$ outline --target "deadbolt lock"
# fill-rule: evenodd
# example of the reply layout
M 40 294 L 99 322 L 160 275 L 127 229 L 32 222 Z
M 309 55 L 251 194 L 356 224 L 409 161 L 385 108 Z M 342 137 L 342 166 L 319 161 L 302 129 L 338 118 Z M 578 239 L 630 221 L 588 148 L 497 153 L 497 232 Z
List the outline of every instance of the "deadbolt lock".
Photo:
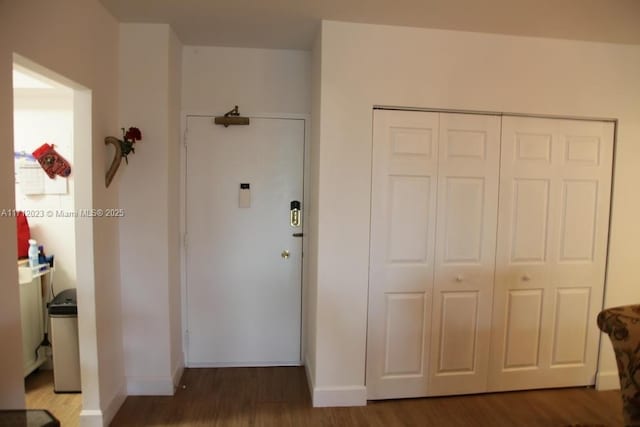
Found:
M 295 201 L 291 201 L 290 206 L 290 223 L 291 227 L 300 227 L 301 225 L 301 205 L 299 201 L 293 200 Z
M 288 259 L 290 256 L 290 254 L 288 250 L 284 250 L 283 252 L 282 250 L 281 257 L 284 259 Z

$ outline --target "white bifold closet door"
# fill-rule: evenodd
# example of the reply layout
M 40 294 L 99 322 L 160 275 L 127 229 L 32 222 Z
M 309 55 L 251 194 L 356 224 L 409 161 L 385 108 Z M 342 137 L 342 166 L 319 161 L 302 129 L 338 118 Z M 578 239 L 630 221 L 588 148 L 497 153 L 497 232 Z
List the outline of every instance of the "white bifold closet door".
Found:
M 599 336 L 595 318 L 602 305 L 607 246 L 614 124 L 603 122 L 469 114 L 375 110 L 374 116 L 369 299 L 366 382 L 368 399 L 399 398 L 594 384 Z
M 425 396 L 432 394 L 469 393 L 486 390 L 491 314 L 497 210 L 500 121 L 499 116 L 375 110 L 374 117 L 370 288 L 367 360 L 367 391 L 369 399 Z
M 367 399 L 378 399 L 423 396 L 427 394 L 429 347 L 434 274 L 439 115 L 435 113 L 388 111 L 375 110 L 374 115 L 372 197 L 369 304 L 366 375 Z
M 500 116 L 440 113 L 440 124 L 435 261 L 435 278 L 433 292 L 433 309 L 429 395 L 439 395 L 481 392 L 486 390 L 487 382 L 494 279 L 500 148 Z
M 489 391 L 509 390 L 594 384 L 597 364 L 599 334 L 595 318 L 602 306 L 607 246 L 614 128 L 612 123 L 503 116 L 498 239 Z

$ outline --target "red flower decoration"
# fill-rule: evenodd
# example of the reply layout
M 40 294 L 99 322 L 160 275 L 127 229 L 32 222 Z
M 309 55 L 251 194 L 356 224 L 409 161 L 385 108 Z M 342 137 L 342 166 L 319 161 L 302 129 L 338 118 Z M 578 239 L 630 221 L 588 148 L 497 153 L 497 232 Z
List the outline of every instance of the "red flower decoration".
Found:
M 138 128 L 134 127 L 130 127 L 126 132 L 124 128 L 122 128 L 123 140 L 119 140 L 122 156 L 125 160 L 128 165 L 128 154 L 136 152 L 134 146 L 135 142 L 141 140 L 142 136 L 141 132 Z
M 140 130 L 138 128 L 134 127 L 130 127 L 128 131 L 127 130 L 124 136 L 125 140 L 132 142 L 130 143 L 135 143 L 135 141 L 138 141 L 142 139 L 142 135 Z

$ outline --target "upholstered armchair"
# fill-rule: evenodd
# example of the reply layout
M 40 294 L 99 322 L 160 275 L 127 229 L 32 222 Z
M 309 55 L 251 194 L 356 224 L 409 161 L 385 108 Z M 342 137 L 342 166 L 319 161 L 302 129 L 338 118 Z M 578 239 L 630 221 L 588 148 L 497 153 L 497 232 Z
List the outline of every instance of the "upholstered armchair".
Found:
M 640 305 L 630 305 L 603 310 L 598 316 L 597 321 L 599 328 L 610 337 L 616 357 L 622 394 L 624 422 L 626 426 L 640 426 Z

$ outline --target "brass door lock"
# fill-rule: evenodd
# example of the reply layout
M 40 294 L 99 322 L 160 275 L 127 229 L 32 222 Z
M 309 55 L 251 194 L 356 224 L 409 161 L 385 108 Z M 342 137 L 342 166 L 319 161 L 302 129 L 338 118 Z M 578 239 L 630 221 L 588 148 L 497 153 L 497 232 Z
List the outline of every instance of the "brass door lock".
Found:
M 300 227 L 301 223 L 301 205 L 299 201 L 293 200 L 295 201 L 291 201 L 290 206 L 290 225 L 293 227 Z

